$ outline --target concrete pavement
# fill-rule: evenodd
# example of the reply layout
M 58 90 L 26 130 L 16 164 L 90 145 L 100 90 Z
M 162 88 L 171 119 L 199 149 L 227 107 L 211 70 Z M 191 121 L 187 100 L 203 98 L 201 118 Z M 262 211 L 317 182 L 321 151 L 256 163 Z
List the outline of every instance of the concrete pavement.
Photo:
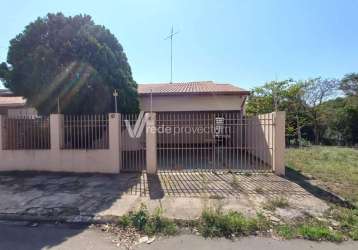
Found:
M 295 183 L 270 173 L 254 174 L 237 174 L 225 172 L 162 172 L 155 175 L 147 175 L 143 173 L 121 174 L 117 175 L 83 174 L 73 174 L 26 172 L 0 173 L 0 219 L 13 219 L 67 221 L 82 221 L 105 218 L 113 216 L 120 216 L 138 208 L 143 202 L 151 212 L 160 206 L 163 210 L 163 216 L 178 219 L 194 219 L 200 216 L 204 208 L 211 207 L 220 207 L 224 211 L 232 210 L 241 212 L 249 216 L 256 213 L 268 199 L 284 196 L 289 200 L 290 206 L 286 209 L 277 210 L 278 216 L 289 219 L 307 214 L 314 216 L 320 216 L 328 207 L 326 203 L 308 192 Z

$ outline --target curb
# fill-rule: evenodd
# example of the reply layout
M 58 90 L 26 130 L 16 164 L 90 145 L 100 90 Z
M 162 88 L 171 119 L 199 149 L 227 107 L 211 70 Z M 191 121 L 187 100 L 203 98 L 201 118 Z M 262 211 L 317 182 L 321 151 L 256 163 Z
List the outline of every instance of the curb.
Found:
M 55 223 L 59 223 L 82 224 L 102 224 L 113 223 L 117 221 L 119 216 L 106 216 L 84 215 L 62 216 L 51 216 L 32 214 L 24 214 L 4 213 L 0 213 L 0 220 L 7 221 L 25 221 L 36 222 Z

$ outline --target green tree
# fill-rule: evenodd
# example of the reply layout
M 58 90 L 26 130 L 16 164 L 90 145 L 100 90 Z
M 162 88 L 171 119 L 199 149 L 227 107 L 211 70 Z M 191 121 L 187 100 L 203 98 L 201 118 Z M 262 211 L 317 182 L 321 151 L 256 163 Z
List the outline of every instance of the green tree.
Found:
M 312 122 L 314 134 L 314 140 L 315 144 L 319 144 L 320 140 L 320 137 L 322 133 L 321 124 L 322 124 L 321 113 L 319 107 L 326 101 L 330 99 L 336 95 L 339 85 L 340 81 L 336 79 L 324 79 L 320 77 L 311 79 L 304 81 L 304 94 L 303 99 L 305 103 L 308 107 L 306 110 L 310 116 Z
M 341 81 L 340 88 L 340 89 L 344 91 L 346 95 L 353 96 L 358 96 L 358 73 L 353 73 L 349 74 L 346 74 Z
M 325 144 L 353 145 L 358 143 L 358 97 L 339 97 L 335 99 L 325 102 L 319 107 L 319 111 L 321 115 L 322 122 L 325 124 L 323 136 L 323 140 Z
M 261 114 L 276 111 L 286 111 L 286 136 L 289 138 L 295 138 L 296 143 L 300 144 L 302 141 L 302 134 L 300 130 L 310 124 L 310 120 L 306 113 L 306 106 L 303 101 L 304 85 L 302 82 L 295 82 L 291 79 L 288 80 L 280 81 L 272 81 L 265 84 L 263 86 L 254 88 L 251 95 L 249 96 L 246 110 L 248 114 Z
M 248 102 L 246 108 L 247 113 L 252 114 L 262 114 L 271 112 L 275 111 L 284 110 L 285 102 L 287 94 L 287 89 L 292 80 L 287 80 L 283 81 L 273 81 L 265 83 L 263 86 L 257 87 L 253 89 L 251 94 L 248 98 Z
M 103 26 L 96 25 L 88 15 L 78 15 L 71 17 L 66 17 L 61 13 L 49 14 L 45 18 L 40 18 L 26 26 L 24 31 L 11 40 L 6 63 L 2 63 L 0 67 L 0 80 L 14 93 L 25 97 L 30 105 L 34 106 L 41 114 L 48 114 L 57 110 L 57 104 L 59 100 L 62 113 L 70 113 L 74 114 L 85 113 L 102 113 L 114 111 L 112 93 L 115 88 L 119 90 L 118 109 L 122 112 L 134 112 L 138 110 L 137 85 L 133 79 L 130 67 L 122 47 L 113 34 Z

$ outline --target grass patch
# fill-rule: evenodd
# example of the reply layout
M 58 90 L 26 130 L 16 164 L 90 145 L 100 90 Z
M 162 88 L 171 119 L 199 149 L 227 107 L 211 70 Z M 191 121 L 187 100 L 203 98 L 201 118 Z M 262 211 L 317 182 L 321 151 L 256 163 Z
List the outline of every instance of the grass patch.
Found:
M 287 198 L 283 197 L 279 197 L 268 200 L 264 205 L 264 208 L 271 211 L 275 211 L 277 207 L 278 208 L 285 208 L 289 207 L 289 203 Z
M 344 240 L 344 236 L 341 232 L 333 230 L 327 225 L 323 223 L 311 219 L 303 222 L 298 223 L 286 224 L 277 226 L 275 229 L 276 234 L 285 239 L 302 238 L 315 241 L 319 241 L 324 240 L 329 241 L 340 242 Z
M 276 228 L 276 233 L 281 237 L 285 239 L 292 239 L 296 237 L 297 237 L 297 235 L 296 228 L 290 225 L 281 225 Z
M 167 218 L 162 218 L 162 210 L 158 208 L 153 215 L 149 215 L 148 211 L 144 205 L 142 205 L 138 211 L 132 212 L 119 218 L 118 225 L 123 228 L 134 227 L 139 231 L 151 236 L 157 234 L 169 235 L 173 235 L 177 233 L 178 229 L 176 224 L 171 220 Z
M 358 210 L 354 210 L 338 208 L 330 210 L 326 217 L 339 221 L 339 225 L 334 229 L 330 227 L 328 222 L 324 222 L 310 217 L 300 221 L 294 221 L 288 224 L 274 226 L 262 214 L 258 214 L 254 217 L 247 217 L 238 212 L 231 211 L 227 213 L 223 213 L 220 208 L 216 209 L 207 209 L 203 211 L 199 220 L 187 221 L 184 223 L 179 221 L 175 222 L 170 219 L 162 217 L 162 210 L 158 209 L 152 214 L 149 213 L 145 206 L 142 205 L 139 210 L 130 213 L 119 218 L 117 225 L 124 229 L 129 228 L 134 228 L 143 234 L 150 235 L 173 235 L 177 234 L 180 228 L 194 228 L 198 230 L 203 237 L 222 237 L 231 238 L 241 236 L 255 235 L 259 233 L 267 234 L 268 230 L 273 228 L 275 233 L 279 236 L 286 239 L 301 238 L 317 241 L 324 240 L 338 242 L 342 241 L 348 236 L 354 240 L 358 240 Z M 283 202 L 276 203 L 275 207 Z
M 258 214 L 256 218 L 248 218 L 237 212 L 229 212 L 225 214 L 217 210 L 205 210 L 202 214 L 199 225 L 199 232 L 205 237 L 222 237 L 231 238 L 235 236 L 248 235 L 252 234 L 257 231 L 263 231 L 269 229 L 269 223 L 264 216 Z
M 358 207 L 358 149 L 336 147 L 320 146 L 315 146 L 313 147 L 296 149 L 287 149 L 285 155 L 286 165 L 291 168 L 304 174 L 309 175 L 318 180 L 318 185 L 321 185 L 325 188 L 353 202 Z
M 354 240 L 358 240 L 358 209 L 350 209 L 346 208 L 336 207 L 337 208 L 333 208 L 329 213 L 328 216 L 333 218 L 334 219 L 339 222 L 339 226 L 338 227 L 340 231 L 346 234 L 351 238 Z
M 343 235 L 339 232 L 331 230 L 326 226 L 321 225 L 317 225 L 303 224 L 298 227 L 297 231 L 299 236 L 300 236 L 306 239 L 311 240 L 317 241 L 322 240 L 334 241 L 341 242 L 343 239 Z

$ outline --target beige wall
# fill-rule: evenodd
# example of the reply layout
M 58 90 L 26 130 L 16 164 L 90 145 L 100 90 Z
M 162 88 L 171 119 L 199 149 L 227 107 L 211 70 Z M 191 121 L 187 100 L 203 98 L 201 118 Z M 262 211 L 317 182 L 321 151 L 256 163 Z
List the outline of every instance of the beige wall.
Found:
M 27 116 L 37 116 L 37 112 L 36 109 L 32 108 L 28 108 L 27 107 L 23 108 L 9 108 L 7 111 L 7 113 L 8 117 L 12 117 Z
M 86 172 L 113 173 L 118 173 L 119 169 L 119 165 L 113 157 L 115 155 L 109 150 L 62 150 L 58 151 L 54 150 L 2 150 L 0 154 L 1 161 L 0 166 L 1 171 L 27 170 L 36 171 Z
M 237 95 L 195 95 L 191 96 L 153 96 L 152 101 L 152 112 L 171 111 L 220 111 L 241 110 L 242 104 L 244 97 Z M 151 105 L 150 96 L 140 96 L 140 109 L 144 111 L 151 111 Z
M 2 128 L 0 132 L 0 171 L 28 170 L 35 171 L 53 171 L 78 172 L 118 173 L 120 170 L 121 153 L 120 155 L 120 114 L 109 114 L 109 149 L 93 150 L 65 150 L 60 147 L 62 136 L 62 115 L 51 115 L 50 119 L 51 129 L 51 150 L 2 150 L 2 133 L 7 133 Z M 2 126 L 2 116 L 0 116 L 0 129 Z
M 268 114 L 264 114 L 251 117 L 246 119 L 247 124 L 245 134 L 244 143 L 248 149 L 248 152 L 257 157 L 261 160 L 267 164 L 271 166 L 273 165 L 273 155 L 274 133 L 274 128 L 273 124 L 274 114 L 269 112 Z
M 285 143 L 285 112 L 274 112 L 272 113 L 264 114 L 248 118 L 247 132 L 246 130 L 245 134 L 244 143 L 248 149 L 250 153 L 260 159 L 267 164 L 271 166 L 274 172 L 279 175 L 284 175 L 285 173 L 284 157 Z

